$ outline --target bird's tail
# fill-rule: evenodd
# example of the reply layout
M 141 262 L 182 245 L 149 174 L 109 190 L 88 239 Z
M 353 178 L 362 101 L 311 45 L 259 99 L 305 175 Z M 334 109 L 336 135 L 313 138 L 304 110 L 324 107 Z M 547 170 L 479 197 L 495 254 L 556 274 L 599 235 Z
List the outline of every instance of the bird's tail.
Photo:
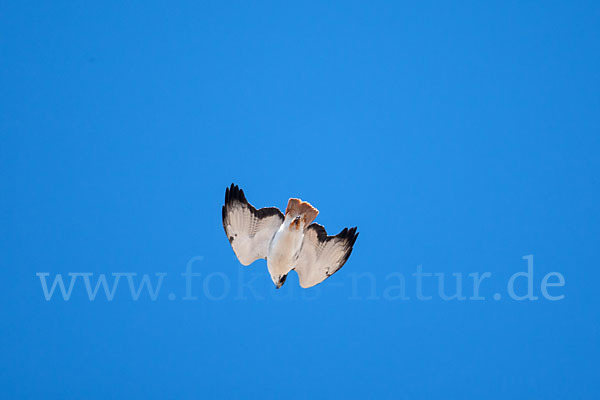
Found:
M 295 218 L 297 216 L 303 216 L 306 226 L 310 225 L 318 215 L 319 211 L 315 208 L 309 203 L 296 198 L 290 198 L 286 210 L 286 216 L 290 215 Z

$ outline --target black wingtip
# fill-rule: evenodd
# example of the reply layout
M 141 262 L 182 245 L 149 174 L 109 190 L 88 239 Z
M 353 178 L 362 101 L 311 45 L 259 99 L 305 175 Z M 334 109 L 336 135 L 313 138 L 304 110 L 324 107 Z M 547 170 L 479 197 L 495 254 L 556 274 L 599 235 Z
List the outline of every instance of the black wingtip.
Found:
M 359 232 L 357 232 L 357 227 L 354 227 L 350 229 L 348 233 L 350 237 L 350 241 L 349 242 L 350 246 L 353 246 L 359 234 Z
M 232 183 L 230 187 L 226 188 L 225 197 L 225 205 L 229 204 L 234 201 L 238 201 L 243 203 L 247 203 L 243 190 L 239 188 L 239 186 L 233 183 Z
M 356 241 L 358 236 L 357 227 L 354 227 L 349 229 L 345 228 L 338 236 L 346 240 L 346 253 L 340 266 L 340 269 L 344 265 L 350 256 L 353 250 L 353 247 Z
M 348 245 L 351 247 L 355 242 L 357 237 L 358 237 L 357 227 L 352 227 L 354 228 L 345 228 L 337 235 L 336 236 L 342 239 L 346 239 L 348 241 Z

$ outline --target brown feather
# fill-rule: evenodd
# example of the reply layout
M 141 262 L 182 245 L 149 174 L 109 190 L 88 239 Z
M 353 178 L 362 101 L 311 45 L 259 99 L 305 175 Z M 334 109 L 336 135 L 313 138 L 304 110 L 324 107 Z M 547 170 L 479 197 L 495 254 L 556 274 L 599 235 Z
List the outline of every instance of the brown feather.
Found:
M 287 216 L 290 215 L 291 217 L 302 216 L 306 226 L 310 225 L 315 219 L 320 212 L 309 203 L 296 198 L 290 198 L 287 206 L 285 215 Z

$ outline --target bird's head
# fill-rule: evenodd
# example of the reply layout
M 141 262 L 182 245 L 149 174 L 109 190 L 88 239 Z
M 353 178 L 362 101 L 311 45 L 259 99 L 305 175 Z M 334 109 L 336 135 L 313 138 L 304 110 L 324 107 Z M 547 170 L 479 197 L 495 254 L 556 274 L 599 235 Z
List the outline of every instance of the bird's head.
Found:
M 285 283 L 287 276 L 287 274 L 283 275 L 271 275 L 273 281 L 277 289 L 281 288 L 281 286 Z

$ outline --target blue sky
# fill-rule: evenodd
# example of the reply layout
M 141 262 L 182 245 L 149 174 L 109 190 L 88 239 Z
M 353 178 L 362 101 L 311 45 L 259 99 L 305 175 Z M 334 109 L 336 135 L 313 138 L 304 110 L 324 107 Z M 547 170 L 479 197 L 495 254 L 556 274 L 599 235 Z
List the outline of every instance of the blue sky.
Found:
M 418 2 L 304 2 L 198 2 L 121 4 L 23 1 L 0 4 L 0 151 L 1 193 L 0 388 L 3 398 L 354 398 L 594 399 L 600 395 L 598 283 L 600 106 L 600 8 L 596 2 Z M 301 291 L 295 274 L 276 292 L 262 260 L 243 268 L 235 259 L 220 222 L 225 186 L 237 182 L 255 206 L 285 206 L 289 196 L 308 200 L 321 210 L 317 220 L 332 233 L 356 224 L 361 232 L 347 265 L 315 289 Z M 37 273 L 43 272 L 51 283 L 56 274 L 91 273 L 93 283 L 100 274 L 135 273 L 157 283 L 156 273 L 166 273 L 156 300 L 144 293 L 134 302 L 123 277 L 111 302 L 101 293 L 90 302 L 80 276 L 68 301 L 56 294 L 47 302 Z M 419 264 L 424 272 L 444 274 L 448 293 L 453 293 L 453 274 L 461 274 L 464 294 L 473 295 L 469 273 L 492 274 L 480 287 L 485 300 L 442 300 L 435 275 L 422 282 L 430 301 L 417 300 L 414 274 Z M 510 299 L 506 287 L 511 275 L 527 270 L 527 255 L 533 255 L 535 301 Z M 565 298 L 554 302 L 541 296 L 541 279 L 550 272 L 560 272 L 566 284 L 548 290 Z M 196 257 L 193 300 L 184 300 L 186 264 Z M 407 300 L 390 298 L 391 276 L 404 275 Z M 520 277 L 514 291 L 526 293 L 526 281 Z

